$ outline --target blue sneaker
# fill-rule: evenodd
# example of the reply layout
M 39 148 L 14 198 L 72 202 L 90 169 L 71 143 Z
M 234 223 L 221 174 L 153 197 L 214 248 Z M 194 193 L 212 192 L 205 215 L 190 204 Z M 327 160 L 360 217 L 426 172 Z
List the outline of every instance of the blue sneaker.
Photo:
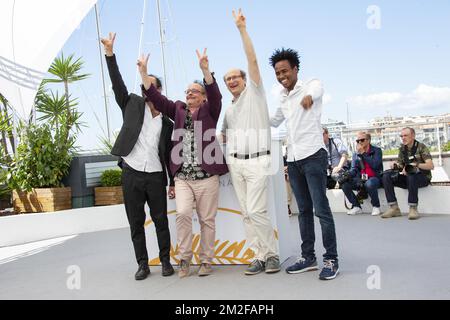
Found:
M 316 258 L 312 259 L 299 258 L 296 263 L 286 268 L 286 272 L 290 274 L 296 274 L 305 272 L 310 271 L 318 270 L 318 266 Z
M 335 279 L 339 272 L 339 266 L 337 261 L 335 260 L 324 260 L 324 266 L 319 276 L 320 281 L 321 280 L 330 280 Z

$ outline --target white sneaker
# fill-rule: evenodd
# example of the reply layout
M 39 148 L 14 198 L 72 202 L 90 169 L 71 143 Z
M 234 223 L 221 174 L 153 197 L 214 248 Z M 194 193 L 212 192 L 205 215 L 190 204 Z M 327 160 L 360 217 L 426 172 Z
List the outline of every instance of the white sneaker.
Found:
M 353 208 L 346 213 L 349 215 L 353 215 L 362 214 L 363 212 L 361 208 L 359 207 L 355 207 Z
M 373 207 L 372 214 L 372 216 L 379 216 L 381 213 L 380 208 L 378 207 Z

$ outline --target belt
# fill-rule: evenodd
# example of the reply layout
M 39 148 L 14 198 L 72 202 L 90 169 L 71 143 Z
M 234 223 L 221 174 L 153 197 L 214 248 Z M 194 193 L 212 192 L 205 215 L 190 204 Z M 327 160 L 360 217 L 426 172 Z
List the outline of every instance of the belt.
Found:
M 262 152 L 254 153 L 250 155 L 246 155 L 236 154 L 238 153 L 231 154 L 231 156 L 238 159 L 247 160 L 252 158 L 256 158 L 265 155 L 269 155 L 272 153 L 269 151 L 264 151 Z

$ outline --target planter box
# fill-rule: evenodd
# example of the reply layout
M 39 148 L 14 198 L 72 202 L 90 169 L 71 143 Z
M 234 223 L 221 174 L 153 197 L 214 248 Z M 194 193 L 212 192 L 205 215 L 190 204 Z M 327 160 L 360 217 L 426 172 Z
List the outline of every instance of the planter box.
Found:
M 95 188 L 95 206 L 100 206 L 119 205 L 124 203 L 122 187 L 120 186 L 118 187 L 99 187 Z
M 66 188 L 33 189 L 31 192 L 21 192 L 13 191 L 13 207 L 17 213 L 27 213 L 48 212 L 52 212 L 72 209 L 71 194 L 71 187 Z
M 3 210 L 11 207 L 11 203 L 9 199 L 1 199 L 0 197 L 0 210 Z

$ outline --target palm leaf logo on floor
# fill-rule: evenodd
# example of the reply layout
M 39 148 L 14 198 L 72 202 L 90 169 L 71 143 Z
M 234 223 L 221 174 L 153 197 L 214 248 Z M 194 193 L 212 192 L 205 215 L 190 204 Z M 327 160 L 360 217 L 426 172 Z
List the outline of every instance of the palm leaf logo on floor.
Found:
M 220 265 L 229 264 L 234 265 L 244 264 L 242 265 L 250 264 L 254 257 L 254 252 L 250 249 L 244 250 L 246 241 L 232 243 L 229 241 L 224 241 L 216 240 L 215 245 L 215 252 L 213 262 L 213 264 Z M 201 238 L 199 234 L 196 234 L 193 239 L 193 243 L 192 247 L 193 253 L 193 257 L 192 264 L 200 264 Z M 180 262 L 178 258 L 179 247 L 178 245 L 174 248 L 172 245 L 170 255 L 172 260 L 177 264 Z M 158 257 L 149 262 L 150 265 L 160 265 L 160 260 Z

